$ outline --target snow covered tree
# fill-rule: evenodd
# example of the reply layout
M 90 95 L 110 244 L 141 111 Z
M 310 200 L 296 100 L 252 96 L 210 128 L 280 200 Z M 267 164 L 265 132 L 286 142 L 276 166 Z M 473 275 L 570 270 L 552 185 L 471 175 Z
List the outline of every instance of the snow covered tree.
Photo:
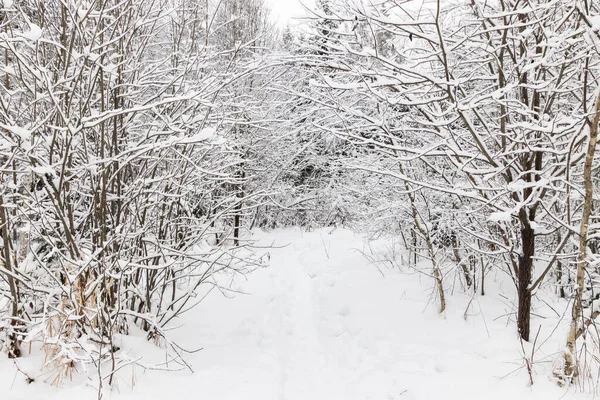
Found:
M 0 52 L 4 61 L 0 91 L 0 221 L 1 225 L 0 292 L 9 301 L 0 301 L 0 332 L 9 356 L 19 357 L 23 342 L 39 341 L 48 355 L 48 366 L 55 369 L 54 383 L 59 383 L 76 364 L 116 367 L 114 335 L 127 333 L 134 324 L 143 329 L 151 340 L 166 342 L 178 358 L 182 352 L 167 339 L 164 328 L 173 324 L 180 314 L 197 304 L 197 289 L 218 271 L 244 271 L 252 257 L 233 243 L 230 231 L 218 229 L 231 217 L 240 201 L 236 193 L 221 188 L 239 179 L 230 165 L 231 146 L 223 129 L 223 116 L 217 112 L 228 99 L 226 87 L 261 67 L 260 63 L 246 64 L 234 70 L 220 70 L 221 54 L 208 45 L 207 10 L 195 2 L 180 0 L 143 1 L 42 2 L 17 1 L 0 13 Z M 227 122 L 233 125 L 240 115 L 232 114 Z M 102 375 L 112 383 L 113 373 Z
M 597 59 L 581 26 L 584 20 L 571 6 L 549 0 L 527 5 L 519 1 L 501 0 L 497 2 L 447 5 L 440 1 L 417 12 L 391 1 L 380 2 L 377 6 L 347 3 L 347 13 L 334 19 L 356 32 L 371 33 L 352 40 L 341 38 L 329 43 L 336 57 L 321 64 L 321 83 L 315 87 L 332 112 L 344 119 L 345 127 L 336 133 L 356 143 L 372 147 L 397 163 L 396 171 L 374 165 L 362 165 L 363 169 L 395 178 L 408 184 L 407 192 L 420 191 L 426 200 L 435 192 L 445 194 L 446 201 L 434 205 L 450 215 L 461 215 L 455 228 L 465 251 L 479 260 L 481 255 L 502 259 L 507 272 L 512 275 L 518 296 L 517 324 L 521 338 L 530 340 L 531 298 L 563 252 L 570 253 L 569 240 L 574 233 L 573 222 L 580 214 L 573 191 L 579 191 L 579 183 L 573 181 L 573 175 L 580 173 L 583 136 L 595 83 L 589 72 L 597 69 Z M 388 52 L 379 51 L 379 32 L 384 32 Z M 534 260 L 545 261 L 541 271 L 534 277 Z M 553 240 L 559 230 L 561 241 Z M 324 91 L 335 94 L 324 97 Z

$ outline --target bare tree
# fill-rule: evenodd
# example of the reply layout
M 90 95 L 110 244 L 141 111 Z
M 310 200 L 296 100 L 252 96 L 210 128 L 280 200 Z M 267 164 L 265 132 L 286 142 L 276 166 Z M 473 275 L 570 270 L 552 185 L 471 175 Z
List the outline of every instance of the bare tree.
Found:
M 114 371 L 119 361 L 113 339 L 116 333 L 127 333 L 133 323 L 144 329 L 151 340 L 167 343 L 180 361 L 181 351 L 167 339 L 164 328 L 196 304 L 196 291 L 219 271 L 244 272 L 253 264 L 251 253 L 230 240 L 231 231 L 222 229 L 240 202 L 236 193 L 222 190 L 223 186 L 239 180 L 231 166 L 231 139 L 224 133 L 241 115 L 219 115 L 229 100 L 228 86 L 265 67 L 267 62 L 240 63 L 235 69 L 220 69 L 223 55 L 232 51 L 208 46 L 207 9 L 202 4 L 181 0 L 139 1 L 41 2 L 25 0 L 2 12 L 0 50 L 5 61 L 0 100 L 0 221 L 2 244 L 0 293 L 11 300 L 2 306 L 3 338 L 12 357 L 20 356 L 22 340 L 42 342 L 49 365 L 55 368 L 54 382 L 59 383 L 77 363 L 90 363 Z M 111 384 L 112 372 L 101 375 Z
M 345 124 L 342 128 L 329 128 L 334 134 L 376 151 L 404 168 L 394 170 L 383 164 L 358 164 L 358 168 L 411 184 L 410 192 L 419 191 L 434 203 L 426 206 L 445 210 L 443 214 L 456 216 L 454 248 L 460 243 L 464 254 L 454 259 L 480 260 L 481 281 L 490 259 L 500 260 L 513 279 L 518 297 L 517 325 L 520 337 L 529 341 L 532 297 L 561 257 L 564 261 L 570 252 L 569 240 L 576 231 L 571 225 L 579 210 L 570 194 L 575 184 L 568 173 L 577 173 L 582 157 L 580 153 L 591 87 L 596 84 L 585 71 L 598 67 L 581 27 L 584 19 L 568 5 L 542 1 L 526 7 L 519 1 L 502 0 L 494 3 L 476 3 L 445 7 L 443 2 L 417 12 L 394 1 L 384 1 L 375 6 L 348 2 L 345 13 L 328 16 L 339 25 L 334 37 L 329 37 L 330 58 L 313 60 L 318 72 L 315 98 Z M 545 264 L 535 277 L 534 260 Z M 436 193 L 444 194 L 445 202 L 436 201 Z

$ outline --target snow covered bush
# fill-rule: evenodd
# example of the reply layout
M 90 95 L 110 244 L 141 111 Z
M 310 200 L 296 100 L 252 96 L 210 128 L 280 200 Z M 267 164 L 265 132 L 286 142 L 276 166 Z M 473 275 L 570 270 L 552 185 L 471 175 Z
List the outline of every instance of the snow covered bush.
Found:
M 20 357 L 26 343 L 40 343 L 47 354 L 47 365 L 56 370 L 56 383 L 69 374 L 69 369 L 108 363 L 115 369 L 115 334 L 126 334 L 133 323 L 154 340 L 165 341 L 165 328 L 196 303 L 197 289 L 220 270 L 243 271 L 251 264 L 251 254 L 240 249 L 244 245 L 233 241 L 230 219 L 241 200 L 234 191 L 222 189 L 237 179 L 232 167 L 231 147 L 223 133 L 223 117 L 214 111 L 226 86 L 261 65 L 257 63 L 229 72 L 210 66 L 223 60 L 204 40 L 208 36 L 204 22 L 207 10 L 192 2 L 171 0 L 124 2 L 120 1 L 42 2 L 23 0 L 0 11 L 0 49 L 3 60 L 0 105 L 0 221 L 1 228 L 0 335 L 9 357 Z

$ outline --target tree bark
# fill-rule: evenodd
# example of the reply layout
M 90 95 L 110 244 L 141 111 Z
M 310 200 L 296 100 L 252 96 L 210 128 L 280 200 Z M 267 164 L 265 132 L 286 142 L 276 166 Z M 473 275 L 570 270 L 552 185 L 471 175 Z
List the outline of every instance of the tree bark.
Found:
M 0 194 L 0 231 L 3 242 L 3 248 L 4 252 L 3 256 L 4 260 L 5 278 L 9 285 L 12 306 L 11 307 L 11 332 L 7 335 L 8 343 L 8 354 L 9 358 L 17 358 L 21 356 L 20 344 L 20 340 L 17 333 L 18 317 L 18 304 L 19 302 L 17 288 L 17 284 L 13 276 L 14 270 L 12 266 L 12 260 L 10 234 L 8 224 L 8 219 L 2 196 Z
M 518 283 L 518 328 L 519 334 L 524 341 L 529 341 L 530 335 L 531 294 L 530 288 L 532 277 L 533 256 L 535 251 L 535 235 L 534 230 L 530 227 L 526 227 L 521 230 L 521 235 L 523 250 L 522 254 L 519 258 Z
M 456 264 L 461 267 L 465 280 L 467 288 L 471 288 L 473 281 L 469 270 L 469 266 L 467 266 L 465 262 L 460 255 L 458 247 L 458 241 L 455 237 L 451 239 L 451 244 Z
M 572 305 L 572 316 L 564 354 L 564 365 L 563 376 L 571 382 L 577 375 L 577 361 L 575 357 L 575 344 L 578 336 L 579 326 L 579 322 L 583 321 L 582 298 L 584 287 L 584 281 L 587 264 L 587 240 L 589 220 L 592 212 L 593 193 L 592 174 L 593 161 L 596 149 L 598 130 L 598 126 L 600 122 L 600 93 L 596 100 L 594 115 L 589 130 L 589 140 L 584 169 L 585 196 L 580 227 L 579 246 L 577 270 L 575 294 Z

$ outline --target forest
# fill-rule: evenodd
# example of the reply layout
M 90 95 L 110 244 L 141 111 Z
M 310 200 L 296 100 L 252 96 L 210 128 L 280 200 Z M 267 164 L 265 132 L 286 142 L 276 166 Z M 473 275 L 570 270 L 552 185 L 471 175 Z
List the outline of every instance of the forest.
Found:
M 321 0 L 306 4 L 305 18 L 285 24 L 275 23 L 267 0 L 0 0 L 0 376 L 0 397 L 11 399 L 13 379 L 31 386 L 60 388 L 82 379 L 92 398 L 105 398 L 139 360 L 125 354 L 134 337 L 159 350 L 168 363 L 193 371 L 190 357 L 201 359 L 206 343 L 176 340 L 181 322 L 201 319 L 213 298 L 244 291 L 233 285 L 298 257 L 294 250 L 282 254 L 281 246 L 312 236 L 324 261 L 309 261 L 306 274 L 281 273 L 286 283 L 315 282 L 314 263 L 332 263 L 357 242 L 392 243 L 384 253 L 373 246 L 344 257 L 343 265 L 357 265 L 377 277 L 395 274 L 382 287 L 418 276 L 418 283 L 397 283 L 424 295 L 424 301 L 411 306 L 430 313 L 410 321 L 399 312 L 389 312 L 419 335 L 419 318 L 465 324 L 476 304 L 500 308 L 498 314 L 481 312 L 485 326 L 498 316 L 513 353 L 505 356 L 520 363 L 519 381 L 543 398 L 592 395 L 600 390 L 600 210 L 600 156 L 596 152 L 600 114 L 600 4 L 592 0 Z M 291 386 L 278 399 L 334 399 L 334 395 L 309 396 Z M 215 315 L 224 316 L 230 306 L 213 306 Z M 542 397 L 537 383 L 548 386 L 550 397 Z M 411 393 L 400 390 L 391 399 L 405 399 Z M 289 348 L 300 353 L 301 342 L 290 341 Z M 331 251 L 324 237 L 341 242 Z M 146 369 L 171 370 L 158 362 Z M 481 332 L 461 339 L 474 342 Z M 392 304 L 382 301 L 375 313 Z M 357 399 L 384 398 L 357 394 Z M 235 398 L 214 394 L 208 399 Z

